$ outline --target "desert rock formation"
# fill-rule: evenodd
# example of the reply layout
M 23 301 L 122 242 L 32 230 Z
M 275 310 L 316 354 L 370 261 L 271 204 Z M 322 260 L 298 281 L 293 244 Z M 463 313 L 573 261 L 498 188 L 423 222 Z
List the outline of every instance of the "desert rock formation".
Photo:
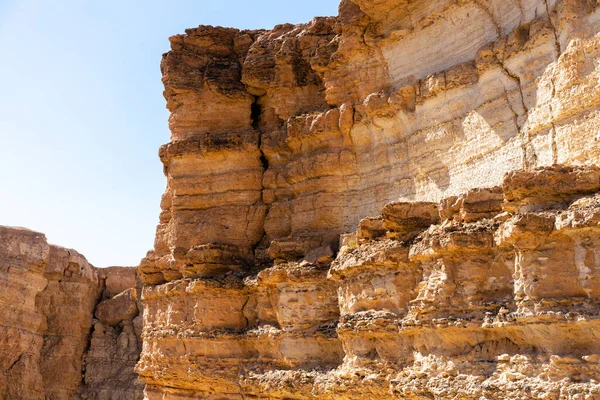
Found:
M 436 201 L 479 187 L 499 186 L 505 173 L 555 164 L 599 163 L 597 105 L 598 26 L 596 4 L 587 0 L 543 1 L 344 1 L 340 5 L 340 17 L 317 18 L 305 25 L 280 25 L 269 31 L 250 31 L 202 26 L 170 38 L 172 50 L 163 56 L 162 67 L 172 138 L 159 152 L 168 179 L 154 250 L 143 262 L 141 270 L 145 283 L 158 284 L 186 277 L 199 277 L 229 270 L 244 271 L 257 264 L 268 265 L 281 251 L 301 255 L 314 248 L 337 245 L 339 234 L 353 230 L 363 217 L 376 214 L 391 201 Z
M 0 227 L 0 399 L 102 400 L 271 399 L 600 399 L 600 166 L 600 9 L 596 0 L 342 0 L 337 17 L 319 17 L 308 23 L 248 31 L 204 25 L 173 37 L 161 64 L 172 139 L 158 151 L 167 180 L 154 246 L 137 269 L 117 267 L 97 270 L 75 251 L 48 244 L 43 234 L 20 228 Z
M 146 399 L 340 398 L 550 398 L 599 399 L 598 298 L 598 217 L 599 165 L 600 11 L 595 1 L 581 0 L 342 0 L 338 17 L 316 18 L 309 23 L 255 31 L 201 26 L 171 38 L 171 48 L 161 63 L 172 137 L 159 151 L 167 181 L 154 248 L 140 264 L 144 306 L 143 351 L 136 369 L 146 384 Z
M 437 202 L 394 202 L 385 206 L 380 216 L 363 219 L 354 233 L 341 235 L 339 252 L 334 260 L 322 250 L 302 259 L 276 261 L 274 266 L 251 275 L 232 272 L 199 278 L 187 278 L 144 288 L 144 350 L 137 370 L 147 383 L 146 399 L 242 398 L 321 399 L 403 398 L 468 399 L 594 399 L 600 397 L 600 254 L 600 167 L 574 167 L 556 166 L 507 174 L 500 186 L 475 190 Z
M 77 251 L 48 244 L 44 235 L 22 228 L 0 227 L 0 399 L 13 400 L 49 399 L 54 400 L 90 399 L 99 400 L 131 400 L 142 398 L 143 383 L 138 382 L 134 369 L 140 350 L 141 318 L 138 314 L 135 268 L 117 267 L 97 270 Z M 122 312 L 121 297 L 129 301 L 126 312 Z
M 142 317 L 138 310 L 142 309 L 140 297 L 137 293 L 141 290 L 134 268 L 128 267 L 109 267 L 96 270 L 99 283 L 102 289 L 95 311 L 94 325 L 89 340 L 89 347 L 85 355 L 85 369 L 83 394 L 82 398 L 92 400 L 141 400 L 143 396 L 143 383 L 138 380 L 134 369 L 139 358 L 141 349 Z

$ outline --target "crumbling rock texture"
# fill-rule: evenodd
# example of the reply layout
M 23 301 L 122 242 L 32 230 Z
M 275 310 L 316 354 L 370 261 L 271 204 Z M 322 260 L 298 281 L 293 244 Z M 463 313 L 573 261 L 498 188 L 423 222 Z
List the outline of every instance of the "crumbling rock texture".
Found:
M 139 311 L 142 309 L 140 297 L 138 293 L 141 288 L 134 267 L 110 267 L 96 270 L 102 291 L 95 309 L 92 332 L 89 338 L 89 347 L 85 355 L 85 372 L 83 383 L 82 398 L 90 400 L 141 400 L 143 396 L 143 383 L 137 379 L 137 375 L 134 370 L 136 364 L 139 359 L 141 349 L 142 317 Z
M 93 399 L 98 400 L 141 399 L 143 387 L 134 373 L 134 366 L 139 357 L 141 326 L 141 319 L 138 315 L 137 300 L 131 304 L 120 320 L 116 320 L 122 306 L 116 307 L 109 303 L 120 297 L 135 298 L 136 275 L 134 268 L 118 268 L 97 269 L 76 251 L 48 244 L 44 235 L 25 228 L 0 227 L 0 399 L 49 399 L 54 400 Z M 113 327 L 95 321 L 94 314 L 102 321 L 102 312 L 108 316 Z
M 528 171 L 507 173 L 500 186 L 474 189 L 438 202 L 393 202 L 384 207 L 380 216 L 362 219 L 355 233 L 341 234 L 339 251 L 333 261 L 322 248 L 309 258 L 281 260 L 257 273 L 232 272 L 197 278 L 185 278 L 144 288 L 144 348 L 137 369 L 146 383 L 146 399 L 236 399 L 240 398 L 325 399 L 399 398 L 412 399 L 600 399 L 600 167 L 556 165 Z
M 488 398 L 600 399 L 598 301 L 600 174 L 599 140 L 600 10 L 593 0 L 342 0 L 337 17 L 316 18 L 309 23 L 254 31 L 202 26 L 171 38 L 171 48 L 161 63 L 172 137 L 159 151 L 167 181 L 154 248 L 140 264 L 144 310 L 143 351 L 136 369 L 146 384 L 145 399 L 332 398 Z

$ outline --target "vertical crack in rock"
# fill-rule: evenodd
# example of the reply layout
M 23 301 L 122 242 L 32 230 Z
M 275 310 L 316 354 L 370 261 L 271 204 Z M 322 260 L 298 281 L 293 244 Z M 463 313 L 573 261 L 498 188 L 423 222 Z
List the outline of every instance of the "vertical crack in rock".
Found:
M 269 168 L 269 162 L 263 150 L 263 133 L 261 127 L 261 122 L 263 110 L 259 100 L 261 100 L 260 96 L 253 96 L 254 100 L 251 106 L 251 113 L 252 127 L 258 134 L 258 149 L 260 153 L 260 157 L 259 158 L 262 166 L 261 187 L 261 196 L 260 203 L 266 207 L 265 214 L 265 220 L 262 225 L 262 236 L 252 248 L 253 256 L 256 257 L 256 250 L 262 245 L 264 245 L 264 240 L 266 239 L 267 235 L 265 228 L 266 219 L 269 213 L 270 207 L 271 205 L 266 203 L 264 200 L 264 193 L 265 189 L 264 180 L 264 176 Z
M 558 152 L 556 140 L 556 127 L 554 122 L 555 118 L 552 101 L 555 98 L 556 92 L 554 77 L 550 76 L 551 94 L 551 98 L 548 105 L 550 113 L 551 125 L 551 133 L 550 131 L 551 138 L 552 160 L 555 165 L 558 161 Z M 547 0 L 544 0 L 544 3 L 546 11 L 546 16 L 551 28 L 554 40 L 554 52 L 555 50 L 554 59 L 556 63 L 558 61 L 562 52 L 556 26 L 553 20 L 551 10 Z
M 537 156 L 530 143 L 529 129 L 523 129 L 523 124 L 519 122 L 519 116 L 516 122 L 521 134 L 521 144 L 523 164 L 525 170 L 529 170 L 536 165 Z M 523 116 L 527 117 L 529 111 L 526 105 L 522 87 L 521 77 L 510 70 L 500 58 L 496 56 L 497 61 L 505 75 L 515 83 L 518 90 L 519 96 L 524 113 Z M 510 106 L 512 112 L 516 113 L 513 107 Z M 510 105 L 510 100 L 508 100 L 508 101 Z
M 487 15 L 494 26 L 497 33 L 498 38 L 502 36 L 502 27 L 500 23 L 496 21 L 492 12 L 487 5 L 483 4 L 482 0 L 473 0 L 476 5 Z
M 504 87 L 504 92 L 506 99 L 507 104 L 514 118 L 514 122 L 517 129 L 519 131 L 521 130 L 521 126 L 519 120 L 520 116 L 514 108 L 510 100 L 510 97 L 507 89 L 505 88 Z
M 554 38 L 555 54 L 555 60 L 559 60 L 558 59 L 562 53 L 560 42 L 558 36 L 556 27 L 553 21 L 550 8 L 548 2 L 548 0 L 544 0 L 548 21 L 551 27 Z
M 558 152 L 556 138 L 556 126 L 554 122 L 555 117 L 552 103 L 552 99 L 554 99 L 556 94 L 556 89 L 554 79 L 553 77 L 550 78 L 551 90 L 551 99 L 548 105 L 549 106 L 551 122 L 551 132 L 552 160 L 554 164 L 558 163 Z M 562 52 L 560 42 L 558 37 L 557 30 L 552 18 L 551 11 L 549 7 L 548 0 L 544 0 L 546 10 L 546 14 L 553 34 L 554 40 L 555 54 L 554 58 L 556 63 L 558 61 Z
M 551 99 L 548 105 L 550 113 L 551 125 L 551 134 L 552 158 L 553 164 L 558 164 L 558 153 L 556 137 L 557 134 L 556 129 L 554 112 L 552 103 L 552 99 L 554 99 L 556 94 L 556 89 L 554 80 L 551 76 L 550 80 L 551 90 Z
M 260 120 L 262 109 L 261 105 L 259 103 L 259 96 L 253 96 L 254 100 L 252 104 L 251 105 L 251 124 L 253 129 L 259 131 L 260 129 Z
M 507 77 L 514 81 L 516 85 L 519 92 L 521 104 L 524 111 L 524 115 L 528 114 L 528 109 L 525 103 L 525 100 L 522 88 L 522 84 L 521 77 L 517 74 L 511 71 L 505 64 L 505 63 L 498 58 L 496 58 L 503 71 Z
M 241 308 L 241 315 L 242 313 L 244 320 L 245 318 L 245 325 L 244 329 L 248 329 L 250 326 L 250 322 L 247 316 L 246 315 L 246 308 L 250 300 L 250 295 L 248 295 L 244 303 Z

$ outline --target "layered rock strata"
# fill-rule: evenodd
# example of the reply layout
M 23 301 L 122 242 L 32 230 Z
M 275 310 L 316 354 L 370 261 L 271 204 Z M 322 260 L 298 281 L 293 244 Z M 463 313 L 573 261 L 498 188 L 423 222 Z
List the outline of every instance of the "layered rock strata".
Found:
M 139 357 L 140 318 L 134 319 L 138 313 L 138 303 L 134 300 L 127 313 L 117 322 L 114 316 L 120 309 L 108 303 L 128 293 L 129 298 L 135 297 L 135 268 L 96 269 L 77 251 L 48 244 L 44 235 L 22 228 L 0 227 L 0 399 L 98 399 L 138 399 L 142 397 L 142 387 L 132 369 Z M 128 336 L 112 332 L 113 341 L 102 341 L 98 339 L 102 323 L 94 320 L 94 314 L 102 321 L 106 313 L 113 319 L 109 322 L 120 332 L 122 324 Z M 125 327 L 137 325 L 137 337 L 134 330 Z
M 577 165 L 600 164 L 598 125 L 600 12 L 594 0 L 343 1 L 337 17 L 316 18 L 309 23 L 252 31 L 202 26 L 171 38 L 171 48 L 161 63 L 172 137 L 159 151 L 167 181 L 154 248 L 140 264 L 144 309 L 143 351 L 137 370 L 146 384 L 146 399 L 227 398 L 389 398 L 593 398 L 597 396 L 595 275 L 597 243 L 593 239 L 598 169 Z
M 598 23 L 596 3 L 587 0 L 541 1 L 355 1 L 343 0 L 338 17 L 318 18 L 305 25 L 279 25 L 270 31 L 250 31 L 202 26 L 171 38 L 171 51 L 163 56 L 162 67 L 172 138 L 159 152 L 168 181 L 154 249 L 142 263 L 142 279 L 151 284 L 233 270 L 240 272 L 270 263 L 280 248 L 302 256 L 312 249 L 329 245 L 335 250 L 339 234 L 354 229 L 362 218 L 374 214 L 391 201 L 437 201 L 479 187 L 499 185 L 506 172 L 555 164 L 599 163 L 597 117 L 598 94 L 597 41 Z
M 240 398 L 323 399 L 401 398 L 522 399 L 592 399 L 600 397 L 600 319 L 600 167 L 567 167 L 558 165 L 528 172 L 508 173 L 501 186 L 474 190 L 437 202 L 397 202 L 387 205 L 380 216 L 362 220 L 356 232 L 342 235 L 336 260 L 318 257 L 281 261 L 255 274 L 230 273 L 213 277 L 189 278 L 144 288 L 145 321 L 144 350 L 137 370 L 146 383 L 146 399 Z

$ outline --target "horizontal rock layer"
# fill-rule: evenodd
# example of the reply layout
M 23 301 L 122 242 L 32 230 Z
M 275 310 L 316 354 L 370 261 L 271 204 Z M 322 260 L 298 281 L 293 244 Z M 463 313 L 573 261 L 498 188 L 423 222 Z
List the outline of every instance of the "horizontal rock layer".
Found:
M 282 260 L 256 274 L 233 272 L 202 278 L 186 278 L 159 285 L 145 285 L 143 292 L 144 314 L 143 353 L 136 369 L 146 383 L 146 399 L 232 399 L 253 398 L 310 399 L 412 398 L 519 399 L 592 399 L 600 396 L 600 341 L 600 167 L 569 167 L 557 166 L 506 175 L 501 186 L 474 190 L 438 202 L 392 203 L 385 207 L 381 216 L 362 220 L 356 233 L 342 235 L 336 260 L 319 263 L 319 257 Z M 551 182 L 553 198 L 545 195 Z

